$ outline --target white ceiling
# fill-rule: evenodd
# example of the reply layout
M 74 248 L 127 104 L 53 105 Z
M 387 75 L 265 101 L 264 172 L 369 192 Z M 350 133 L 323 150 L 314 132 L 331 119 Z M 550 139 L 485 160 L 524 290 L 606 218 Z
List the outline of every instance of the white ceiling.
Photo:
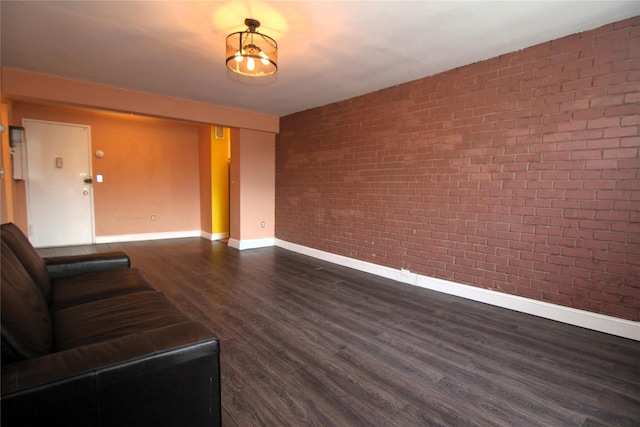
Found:
M 334 102 L 420 78 L 640 14 L 640 1 L 256 1 L 244 2 L 210 1 L 191 2 L 183 1 L 52 1 L 38 2 L 1 0 L 0 5 L 1 29 L 1 66 L 20 69 L 281 116 Z M 262 22 L 261 31 L 279 42 L 279 71 L 273 76 L 255 78 L 239 77 L 225 67 L 225 37 L 231 32 L 245 30 L 244 19 L 250 17 Z

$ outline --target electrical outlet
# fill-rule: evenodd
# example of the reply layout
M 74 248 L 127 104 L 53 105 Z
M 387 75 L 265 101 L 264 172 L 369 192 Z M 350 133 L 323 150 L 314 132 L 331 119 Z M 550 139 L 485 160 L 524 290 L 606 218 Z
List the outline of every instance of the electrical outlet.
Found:
M 150 220 L 152 221 L 156 221 L 156 215 L 151 215 Z
M 263 221 L 261 221 L 260 226 L 261 224 L 261 228 L 265 228 L 266 227 L 266 223 L 263 219 Z

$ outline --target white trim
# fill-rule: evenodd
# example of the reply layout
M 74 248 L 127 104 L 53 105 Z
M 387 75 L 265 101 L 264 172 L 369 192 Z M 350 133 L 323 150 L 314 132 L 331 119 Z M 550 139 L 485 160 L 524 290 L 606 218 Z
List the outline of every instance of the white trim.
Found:
M 128 234 L 118 235 L 96 236 L 96 244 L 105 243 L 128 242 L 154 240 L 171 239 L 176 238 L 197 237 L 201 236 L 201 230 L 188 230 L 184 231 L 167 232 L 155 233 Z
M 229 246 L 239 250 L 252 249 L 257 248 L 270 247 L 275 245 L 275 239 L 273 238 L 254 239 L 246 240 L 239 240 L 230 238 L 227 244 Z
M 204 238 L 208 240 L 215 241 L 219 240 L 226 239 L 229 237 L 229 233 L 217 233 L 213 234 L 208 232 L 202 231 L 200 231 L 200 237 Z
M 455 296 L 553 320 L 634 340 L 640 341 L 640 323 L 628 320 L 544 302 L 492 290 L 480 288 L 417 274 L 403 269 L 399 270 L 326 252 L 281 240 L 276 238 L 275 245 L 279 247 L 340 265 L 412 285 L 417 286 Z

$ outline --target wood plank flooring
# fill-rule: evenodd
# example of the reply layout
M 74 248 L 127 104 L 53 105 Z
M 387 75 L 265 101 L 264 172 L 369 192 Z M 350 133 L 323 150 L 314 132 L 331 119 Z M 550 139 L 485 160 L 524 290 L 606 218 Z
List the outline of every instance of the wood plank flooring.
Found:
M 640 342 L 629 340 L 446 295 L 380 278 L 274 247 L 237 251 L 220 242 L 192 238 L 46 249 L 39 250 L 45 256 L 124 250 L 155 288 L 163 292 L 189 316 L 210 328 L 221 338 L 223 427 L 273 426 L 640 426 Z

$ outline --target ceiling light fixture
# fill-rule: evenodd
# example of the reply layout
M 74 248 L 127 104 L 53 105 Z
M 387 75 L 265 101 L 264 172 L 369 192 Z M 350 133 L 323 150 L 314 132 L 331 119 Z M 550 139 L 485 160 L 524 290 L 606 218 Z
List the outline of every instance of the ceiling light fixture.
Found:
M 239 74 L 249 76 L 265 76 L 273 74 L 277 71 L 277 42 L 270 37 L 255 31 L 260 25 L 259 21 L 247 18 L 244 23 L 248 28 L 246 31 L 233 33 L 226 37 L 226 64 L 229 69 Z

